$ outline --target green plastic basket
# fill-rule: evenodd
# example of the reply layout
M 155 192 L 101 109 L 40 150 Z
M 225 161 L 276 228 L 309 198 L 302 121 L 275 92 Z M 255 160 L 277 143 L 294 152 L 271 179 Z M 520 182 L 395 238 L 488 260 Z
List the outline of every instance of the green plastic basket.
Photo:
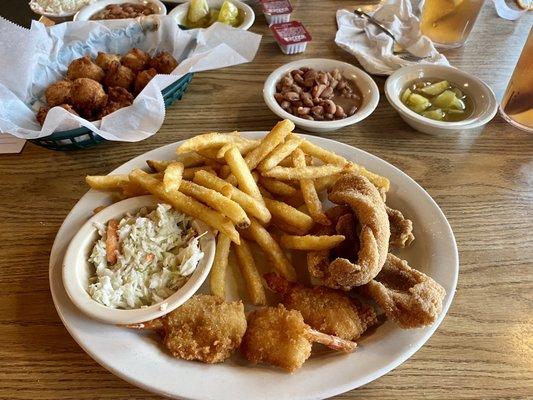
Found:
M 90 148 L 106 140 L 89 129 L 85 127 L 65 131 L 55 132 L 52 135 L 37 139 L 29 140 L 35 144 L 53 150 L 64 151 Z M 169 107 L 176 101 L 181 99 L 193 77 L 193 73 L 188 73 L 178 80 L 166 88 L 162 90 L 165 106 Z

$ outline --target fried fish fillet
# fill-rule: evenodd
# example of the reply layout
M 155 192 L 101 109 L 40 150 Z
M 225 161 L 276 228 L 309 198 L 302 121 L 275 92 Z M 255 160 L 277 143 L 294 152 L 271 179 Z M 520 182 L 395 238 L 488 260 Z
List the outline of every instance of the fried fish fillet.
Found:
M 388 317 L 404 329 L 421 327 L 433 324 L 442 310 L 442 303 L 446 293 L 443 287 L 428 276 L 410 267 L 407 262 L 389 253 L 385 264 L 380 273 L 370 282 L 361 288 L 361 292 L 371 297 L 383 310 Z
M 246 318 L 241 300 L 229 303 L 224 301 L 216 296 L 208 295 L 195 295 L 184 304 L 168 314 L 160 318 L 145 323 L 130 325 L 130 328 L 155 330 L 163 334 L 163 342 L 165 346 L 174 357 L 190 360 L 195 360 L 207 363 L 216 363 L 224 361 L 239 347 L 247 326 Z
M 334 183 L 329 192 L 328 199 L 334 203 L 350 206 L 360 226 L 360 231 L 358 235 L 360 248 L 356 263 L 341 257 L 334 260 L 329 264 L 324 278 L 324 282 L 326 286 L 348 290 L 355 286 L 363 285 L 371 281 L 379 272 L 385 262 L 388 251 L 390 234 L 390 226 L 385 204 L 378 190 L 367 178 L 356 174 L 344 174 Z
M 266 307 L 251 312 L 248 317 L 248 326 L 242 341 L 241 352 L 246 359 L 254 363 L 266 363 L 292 372 L 301 367 L 311 354 L 312 342 L 316 341 L 336 350 L 347 352 L 354 350 L 357 344 L 334 336 L 324 334 L 311 329 L 304 321 L 300 312 L 295 310 L 288 310 L 281 304 L 276 307 Z
M 281 294 L 283 305 L 289 309 L 298 310 L 302 314 L 304 321 L 314 329 L 324 333 L 334 335 L 347 340 L 356 340 L 365 332 L 367 328 L 377 323 L 376 313 L 373 308 L 350 297 L 344 292 L 320 286 L 310 288 L 297 283 L 290 282 L 284 278 L 274 273 L 266 273 L 264 277 L 269 287 L 274 291 Z

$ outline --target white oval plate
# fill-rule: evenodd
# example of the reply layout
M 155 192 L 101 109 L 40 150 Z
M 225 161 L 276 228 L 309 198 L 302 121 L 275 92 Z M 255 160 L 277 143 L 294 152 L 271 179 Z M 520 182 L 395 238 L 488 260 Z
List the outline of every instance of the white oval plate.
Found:
M 348 355 L 326 352 L 313 356 L 293 375 L 268 367 L 247 365 L 238 355 L 222 364 L 212 365 L 175 359 L 165 353 L 155 337 L 130 330 L 97 322 L 84 315 L 70 301 L 62 285 L 61 271 L 64 252 L 72 237 L 92 214 L 92 209 L 109 201 L 108 195 L 91 190 L 81 198 L 68 215 L 57 234 L 51 253 L 49 278 L 53 299 L 59 315 L 71 335 L 88 354 L 104 367 L 123 379 L 143 389 L 169 397 L 185 399 L 262 399 L 293 400 L 326 398 L 359 387 L 380 377 L 407 360 L 427 341 L 442 321 L 452 301 L 457 282 L 459 266 L 457 247 L 453 233 L 444 215 L 432 198 L 415 181 L 398 169 L 377 157 L 356 148 L 328 139 L 306 135 L 301 136 L 389 178 L 392 185 L 387 199 L 390 206 L 401 210 L 405 216 L 413 220 L 416 239 L 412 247 L 399 253 L 414 267 L 431 276 L 445 288 L 446 292 L 442 312 L 435 324 L 424 329 L 404 330 L 387 321 L 372 334 L 360 342 L 357 351 Z M 179 142 L 153 150 L 135 158 L 116 169 L 111 173 L 127 173 L 134 168 L 144 168 L 146 159 L 172 159 Z M 246 136 L 260 139 L 266 132 L 249 132 Z

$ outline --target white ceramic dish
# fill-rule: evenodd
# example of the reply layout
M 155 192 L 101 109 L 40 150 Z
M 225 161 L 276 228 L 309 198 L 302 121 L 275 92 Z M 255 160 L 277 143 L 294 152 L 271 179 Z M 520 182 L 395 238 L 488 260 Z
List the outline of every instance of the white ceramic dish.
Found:
M 127 213 L 134 213 L 142 207 L 154 207 L 161 202 L 152 196 L 139 196 L 115 203 L 107 207 L 89 219 L 80 229 L 71 241 L 66 251 L 63 263 L 63 284 L 70 299 L 79 309 L 87 315 L 102 322 L 113 324 L 128 324 L 142 322 L 156 318 L 173 310 L 188 300 L 201 286 L 209 274 L 214 258 L 216 246 L 214 236 L 206 224 L 200 221 L 194 220 L 192 225 L 201 237 L 199 245 L 204 254 L 196 269 L 183 286 L 168 298 L 161 302 L 148 307 L 130 310 L 114 309 L 105 306 L 93 300 L 87 292 L 89 278 L 94 272 L 94 267 L 87 261 L 98 236 L 97 229 L 95 223 L 104 224 L 111 219 L 119 220 Z
M 255 14 L 252 8 L 248 5 L 241 1 L 237 0 L 230 0 L 243 14 L 243 21 L 239 26 L 235 27 L 239 29 L 248 30 L 252 26 L 255 20 Z M 186 2 L 175 7 L 169 14 L 169 15 L 174 17 L 179 25 L 185 26 L 185 23 L 189 7 L 189 2 Z M 207 0 L 209 8 L 220 8 L 224 2 L 224 0 Z
M 109 195 L 91 190 L 81 198 L 66 218 L 57 235 L 51 252 L 50 265 L 50 282 L 53 299 L 59 315 L 69 332 L 85 351 L 104 367 L 132 384 L 167 397 L 186 399 L 238 399 L 257 400 L 261 399 L 294 400 L 326 398 L 359 387 L 380 377 L 407 360 L 427 341 L 442 321 L 451 304 L 455 291 L 459 269 L 457 249 L 453 233 L 443 213 L 427 192 L 403 172 L 377 157 L 351 146 L 320 137 L 304 135 L 309 140 L 389 178 L 392 185 L 387 199 L 391 207 L 398 208 L 413 221 L 416 239 L 411 248 L 402 251 L 398 254 L 409 261 L 411 265 L 430 275 L 446 289 L 442 312 L 435 324 L 423 329 L 403 330 L 388 321 L 359 343 L 357 351 L 347 355 L 329 352 L 314 355 L 293 375 L 268 367 L 247 365 L 237 354 L 223 364 L 211 365 L 174 359 L 161 348 L 157 335 L 146 334 L 98 322 L 81 313 L 69 299 L 62 284 L 61 275 L 63 254 L 70 240 L 86 220 L 95 206 L 110 201 Z M 111 173 L 127 173 L 134 168 L 144 168 L 146 159 L 173 159 L 178 142 L 150 151 L 124 164 Z M 229 299 L 238 298 L 237 285 L 229 278 L 226 287 Z M 266 132 L 242 133 L 249 138 L 261 138 Z M 209 291 L 205 283 L 201 290 Z
M 167 11 L 165 5 L 161 1 L 157 0 L 101 0 L 86 6 L 76 13 L 73 19 L 75 21 L 88 21 L 95 14 L 102 10 L 107 6 L 111 4 L 136 3 L 151 3 L 153 8 L 157 11 L 152 15 L 166 15 Z
M 418 131 L 433 135 L 447 135 L 477 129 L 489 122 L 496 114 L 498 107 L 498 103 L 492 89 L 486 84 L 475 76 L 450 66 L 430 65 L 416 65 L 401 68 L 389 76 L 385 85 L 385 93 L 389 102 L 396 110 L 405 122 Z M 422 78 L 435 78 L 448 81 L 456 85 L 465 93 L 471 97 L 474 103 L 474 109 L 472 115 L 463 121 L 453 122 L 436 121 L 422 116 L 411 110 L 401 102 L 400 95 L 410 82 Z
M 369 116 L 375 109 L 379 101 L 379 91 L 377 85 L 369 75 L 362 70 L 350 64 L 336 60 L 326 59 L 302 59 L 284 65 L 278 68 L 271 73 L 265 82 L 263 90 L 263 97 L 266 104 L 270 110 L 283 119 L 288 119 L 292 121 L 298 126 L 310 132 L 322 133 L 337 130 L 343 127 L 357 123 Z M 300 67 L 308 67 L 323 71 L 330 71 L 336 68 L 339 69 L 343 76 L 347 78 L 354 79 L 363 97 L 361 106 L 354 115 L 343 119 L 331 121 L 311 121 L 293 115 L 282 109 L 275 99 L 276 85 L 285 74 Z
M 30 8 L 34 13 L 35 13 L 52 19 L 57 18 L 59 19 L 71 17 L 76 14 L 79 10 L 66 11 L 62 12 L 56 13 L 49 12 L 42 8 L 40 4 L 39 5 L 37 1 L 33 0 L 32 0 L 28 3 Z M 84 7 L 86 6 L 81 6 L 80 9 Z

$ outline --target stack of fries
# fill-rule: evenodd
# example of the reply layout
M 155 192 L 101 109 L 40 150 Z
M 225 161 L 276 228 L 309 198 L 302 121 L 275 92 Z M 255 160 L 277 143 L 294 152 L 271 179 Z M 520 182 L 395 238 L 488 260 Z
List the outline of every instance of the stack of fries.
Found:
M 386 178 L 376 175 L 336 154 L 324 149 L 293 133 L 294 125 L 290 120 L 282 120 L 263 139 L 254 140 L 243 137 L 237 132 L 227 133 L 209 133 L 196 136 L 182 143 L 176 150 L 177 156 L 173 161 L 146 160 L 151 172 L 135 169 L 128 175 L 86 176 L 90 188 L 119 193 L 122 198 L 151 194 L 172 206 L 177 210 L 204 222 L 218 232 L 215 260 L 210 277 L 211 293 L 224 298 L 226 274 L 230 249 L 233 248 L 242 275 L 247 286 L 250 302 L 255 305 L 266 305 L 266 297 L 263 283 L 254 261 L 248 241 L 253 241 L 265 252 L 276 272 L 290 280 L 296 280 L 296 273 L 285 250 L 293 249 L 307 251 L 326 250 L 338 246 L 344 239 L 343 235 L 319 236 L 308 234 L 315 224 L 330 224 L 323 210 L 319 194 L 329 188 L 343 172 L 356 172 L 366 177 L 384 193 L 389 189 L 389 182 Z

